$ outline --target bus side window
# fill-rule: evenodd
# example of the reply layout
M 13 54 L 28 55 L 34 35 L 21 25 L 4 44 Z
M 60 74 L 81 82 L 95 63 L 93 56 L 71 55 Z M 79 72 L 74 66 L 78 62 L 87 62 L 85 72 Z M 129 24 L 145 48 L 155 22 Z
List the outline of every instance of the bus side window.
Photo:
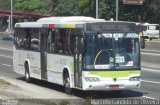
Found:
M 60 44 L 61 46 L 60 38 L 60 34 L 58 29 L 56 29 L 55 34 L 54 44 L 55 48 L 54 49 L 54 53 L 59 53 L 60 47 L 61 47 Z
M 67 36 L 66 29 L 61 29 L 60 32 L 60 38 L 59 42 L 60 42 L 58 46 L 59 46 L 59 53 L 67 54 L 67 47 L 66 49 L 67 43 L 66 38 Z
M 47 41 L 48 42 L 47 45 L 47 51 L 53 53 L 54 53 L 55 47 L 55 42 L 54 44 L 55 36 L 55 30 L 53 28 L 51 31 L 50 29 L 49 35 Z
M 31 35 L 31 50 L 38 51 L 40 50 L 40 46 L 39 33 L 39 29 L 32 29 L 31 32 L 32 32 Z
M 17 29 L 14 34 L 15 38 L 14 42 L 16 46 L 17 49 L 24 49 L 25 48 L 26 34 L 25 30 L 23 29 Z
M 15 29 L 14 32 L 14 38 L 13 42 L 16 48 L 18 48 L 18 29 Z

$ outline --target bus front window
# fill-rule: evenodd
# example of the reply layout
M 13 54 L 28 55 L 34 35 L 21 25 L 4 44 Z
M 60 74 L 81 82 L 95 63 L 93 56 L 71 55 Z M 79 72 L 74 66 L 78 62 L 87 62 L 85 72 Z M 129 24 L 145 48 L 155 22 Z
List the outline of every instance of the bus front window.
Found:
M 85 68 L 88 69 L 134 69 L 139 68 L 140 65 L 139 60 L 139 49 L 138 36 L 137 34 L 129 33 L 112 33 L 114 34 L 108 33 L 104 33 L 106 34 L 92 35 L 86 35 L 86 44 L 85 63 Z
M 133 69 L 138 68 L 140 67 L 139 54 L 139 48 L 138 35 L 133 33 L 128 33 L 124 34 L 114 34 L 114 36 L 118 36 L 117 35 L 121 37 L 115 38 L 114 37 L 115 57 L 115 68 L 120 69 L 125 69 L 123 68 L 129 69 L 129 68 Z
M 112 64 L 114 60 L 112 59 L 114 59 L 113 54 L 113 49 L 112 36 L 109 34 L 101 35 L 102 34 L 98 35 L 87 35 L 86 38 L 86 50 L 85 59 L 86 63 L 85 61 L 86 67 L 88 69 L 107 69 L 111 68 Z

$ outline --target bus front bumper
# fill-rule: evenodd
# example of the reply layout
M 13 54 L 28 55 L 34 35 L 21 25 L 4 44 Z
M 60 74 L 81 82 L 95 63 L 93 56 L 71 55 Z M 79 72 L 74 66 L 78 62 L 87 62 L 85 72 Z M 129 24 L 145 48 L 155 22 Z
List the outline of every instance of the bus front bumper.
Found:
M 131 89 L 140 88 L 140 85 L 141 81 L 131 81 L 127 80 L 129 81 L 119 81 L 113 82 L 115 81 L 111 82 L 104 81 L 96 82 L 84 82 L 83 80 L 83 90 L 95 90 L 99 91 L 103 90 L 101 91 L 109 90 L 107 91 L 118 90 Z

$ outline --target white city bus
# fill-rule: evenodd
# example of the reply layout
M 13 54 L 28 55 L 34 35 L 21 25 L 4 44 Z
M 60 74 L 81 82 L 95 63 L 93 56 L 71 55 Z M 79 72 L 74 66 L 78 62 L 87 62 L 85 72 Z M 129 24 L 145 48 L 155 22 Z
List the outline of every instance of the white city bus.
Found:
M 138 37 L 136 29 L 136 24 L 131 22 L 121 22 L 107 21 L 95 19 L 90 17 L 84 17 L 82 16 L 78 17 L 49 17 L 40 19 L 35 22 L 29 22 L 15 23 L 14 40 L 13 63 L 14 71 L 19 74 L 25 75 L 25 80 L 29 83 L 30 77 L 62 85 L 64 86 L 67 93 L 71 93 L 71 89 L 90 90 L 96 90 L 100 91 L 111 90 L 119 91 L 124 89 L 139 88 L 141 83 L 140 76 L 141 78 L 140 70 L 141 72 L 140 63 L 140 51 Z

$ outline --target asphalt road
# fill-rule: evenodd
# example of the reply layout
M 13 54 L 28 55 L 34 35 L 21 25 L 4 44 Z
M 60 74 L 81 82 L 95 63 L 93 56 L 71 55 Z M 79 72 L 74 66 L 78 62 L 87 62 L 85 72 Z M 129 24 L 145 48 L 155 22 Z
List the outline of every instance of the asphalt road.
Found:
M 151 45 L 149 48 L 147 44 L 146 49 L 142 50 L 141 49 L 142 59 L 142 84 L 140 89 L 126 90 L 122 92 L 123 93 L 118 95 L 113 94 L 110 92 L 104 92 L 88 93 L 76 90 L 75 94 L 73 94 L 77 97 L 83 98 L 88 97 L 88 94 L 95 94 L 99 96 L 99 98 L 104 98 L 102 99 L 111 98 L 137 98 L 143 98 L 156 99 L 160 99 L 160 76 L 159 59 L 160 61 L 160 42 L 158 39 L 157 41 L 149 42 L 150 44 Z M 9 78 L 14 79 L 18 79 L 23 81 L 24 83 L 23 76 L 21 75 L 19 75 L 13 72 L 12 63 L 13 58 L 12 57 L 12 48 L 13 44 L 12 41 L 2 40 L 0 40 L 0 76 L 8 77 Z M 31 84 L 37 85 L 42 87 L 46 89 L 51 89 L 54 91 L 58 91 L 63 93 L 63 87 L 58 85 L 52 84 L 47 82 L 36 80 L 34 80 Z M 153 44 L 154 46 L 154 48 L 151 47 Z M 153 67 L 149 67 L 151 66 L 150 65 L 154 65 Z M 157 46 L 158 48 L 155 47 Z M 147 64 L 151 64 L 149 65 Z
M 146 42 L 146 48 L 145 49 L 141 49 L 141 53 L 142 63 L 142 67 L 145 68 L 156 69 L 160 70 L 160 63 L 159 65 L 160 59 L 160 39 L 155 39 L 149 42 Z

